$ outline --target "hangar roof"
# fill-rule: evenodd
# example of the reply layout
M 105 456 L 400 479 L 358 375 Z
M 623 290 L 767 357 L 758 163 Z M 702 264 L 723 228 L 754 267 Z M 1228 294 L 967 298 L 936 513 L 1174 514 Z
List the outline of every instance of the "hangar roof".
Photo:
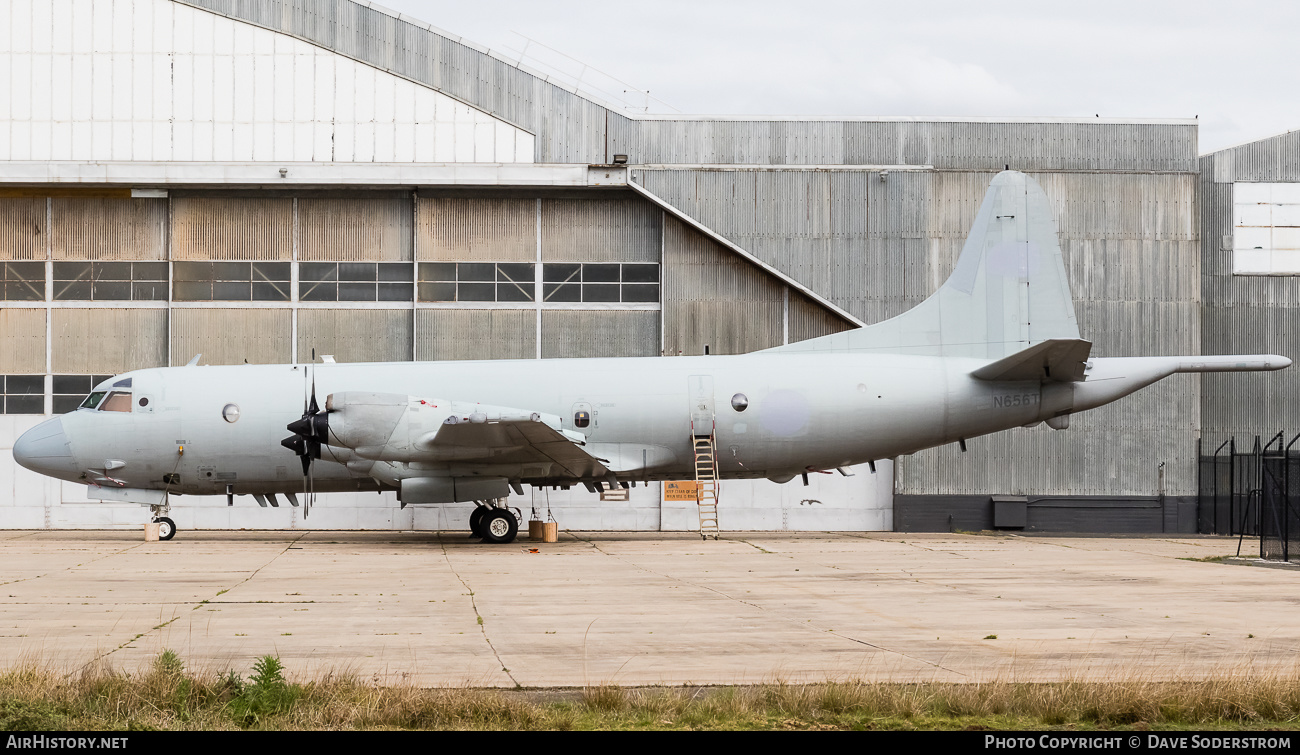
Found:
M 941 169 L 1001 170 L 1005 153 L 1023 157 L 1015 167 L 1024 170 L 1129 170 L 1191 173 L 1197 170 L 1197 121 L 1182 119 L 959 118 L 755 116 L 654 116 L 629 114 L 436 27 L 371 3 L 348 0 L 321 0 L 308 4 L 293 0 L 173 0 L 286 34 L 430 87 L 536 135 L 535 162 L 609 163 L 614 154 L 627 154 L 632 163 L 853 164 L 930 164 Z

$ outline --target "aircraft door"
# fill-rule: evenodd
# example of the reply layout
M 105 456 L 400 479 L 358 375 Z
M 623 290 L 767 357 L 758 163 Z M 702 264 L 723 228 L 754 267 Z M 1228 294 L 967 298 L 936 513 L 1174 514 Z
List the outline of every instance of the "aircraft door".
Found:
M 692 434 L 698 436 L 708 436 L 713 434 L 715 418 L 713 377 L 709 375 L 694 375 L 688 377 L 688 393 Z
M 133 412 L 136 416 L 134 430 L 129 440 L 136 452 L 148 458 L 170 458 L 174 451 L 179 424 L 176 414 L 165 406 L 162 386 L 154 380 L 142 380 L 137 377 L 133 399 Z M 165 473 L 174 471 L 169 467 L 161 471 Z

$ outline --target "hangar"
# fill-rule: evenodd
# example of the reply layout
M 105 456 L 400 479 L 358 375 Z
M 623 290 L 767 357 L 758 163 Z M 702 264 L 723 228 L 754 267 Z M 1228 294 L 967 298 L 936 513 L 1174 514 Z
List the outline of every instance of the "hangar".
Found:
M 885 320 L 919 303 L 948 276 L 989 180 L 1005 166 L 1034 175 L 1053 201 L 1081 328 L 1099 356 L 1250 351 L 1296 356 L 1300 241 L 1293 239 L 1300 150 L 1293 134 L 1200 157 L 1195 120 L 666 117 L 629 113 L 416 20 L 350 0 L 306 4 L 285 0 L 10 0 L 0 41 L 0 197 L 2 448 L 49 414 L 71 410 L 99 375 L 162 365 L 303 362 L 324 354 L 341 361 L 491 359 L 741 353 Z M 1195 532 L 1198 455 L 1205 444 L 1296 427 L 1293 371 L 1260 375 L 1179 375 L 1115 405 L 1078 417 L 1069 430 L 1020 429 L 910 456 L 849 477 L 814 475 L 810 485 L 730 481 L 723 490 L 722 529 L 976 529 L 993 525 L 994 497 L 1022 502 L 1030 528 L 1099 531 Z M 88 501 L 83 487 L 36 477 L 0 456 L 0 527 L 138 527 L 143 510 Z M 568 529 L 693 529 L 693 504 L 669 500 L 653 485 L 613 502 L 582 492 L 535 493 L 512 505 L 549 507 Z M 470 507 L 398 508 L 391 496 L 339 495 L 314 510 L 310 527 L 401 529 L 462 526 Z M 296 508 L 261 508 L 246 497 L 177 502 L 173 514 L 181 528 L 304 527 Z

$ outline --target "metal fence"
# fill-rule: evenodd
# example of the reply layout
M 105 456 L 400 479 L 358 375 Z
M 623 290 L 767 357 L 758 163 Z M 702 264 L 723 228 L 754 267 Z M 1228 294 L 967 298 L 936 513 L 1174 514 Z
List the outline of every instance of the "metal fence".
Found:
M 1300 459 L 1300 433 L 1287 442 L 1285 433 L 1280 432 L 1265 444 L 1256 436 L 1251 451 L 1238 451 L 1234 438 L 1224 442 L 1210 455 L 1200 457 L 1198 528 L 1199 533 L 1232 535 L 1241 538 L 1259 536 L 1261 557 L 1272 560 L 1300 560 Z

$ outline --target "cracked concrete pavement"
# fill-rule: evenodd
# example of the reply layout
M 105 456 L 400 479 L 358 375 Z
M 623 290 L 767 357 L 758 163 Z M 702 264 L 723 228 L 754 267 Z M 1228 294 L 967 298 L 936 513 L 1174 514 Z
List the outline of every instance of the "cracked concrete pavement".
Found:
M 1204 537 L 1101 538 L 880 533 L 735 533 L 707 543 L 688 533 L 563 532 L 559 543 L 483 544 L 459 532 L 183 531 L 171 542 L 144 543 L 142 533 L 117 531 L 0 531 L 0 657 L 5 667 L 32 661 L 72 672 L 98 660 L 128 670 L 147 664 L 163 649 L 175 649 L 193 669 L 247 671 L 259 655 L 277 654 L 295 679 L 340 671 L 386 683 L 404 681 L 426 686 L 554 687 L 593 684 L 731 684 L 859 678 L 897 681 L 1092 678 L 1183 678 L 1251 669 L 1291 672 L 1300 648 L 1300 602 L 1293 597 L 1300 572 L 1188 560 L 1234 554 L 1236 539 Z

